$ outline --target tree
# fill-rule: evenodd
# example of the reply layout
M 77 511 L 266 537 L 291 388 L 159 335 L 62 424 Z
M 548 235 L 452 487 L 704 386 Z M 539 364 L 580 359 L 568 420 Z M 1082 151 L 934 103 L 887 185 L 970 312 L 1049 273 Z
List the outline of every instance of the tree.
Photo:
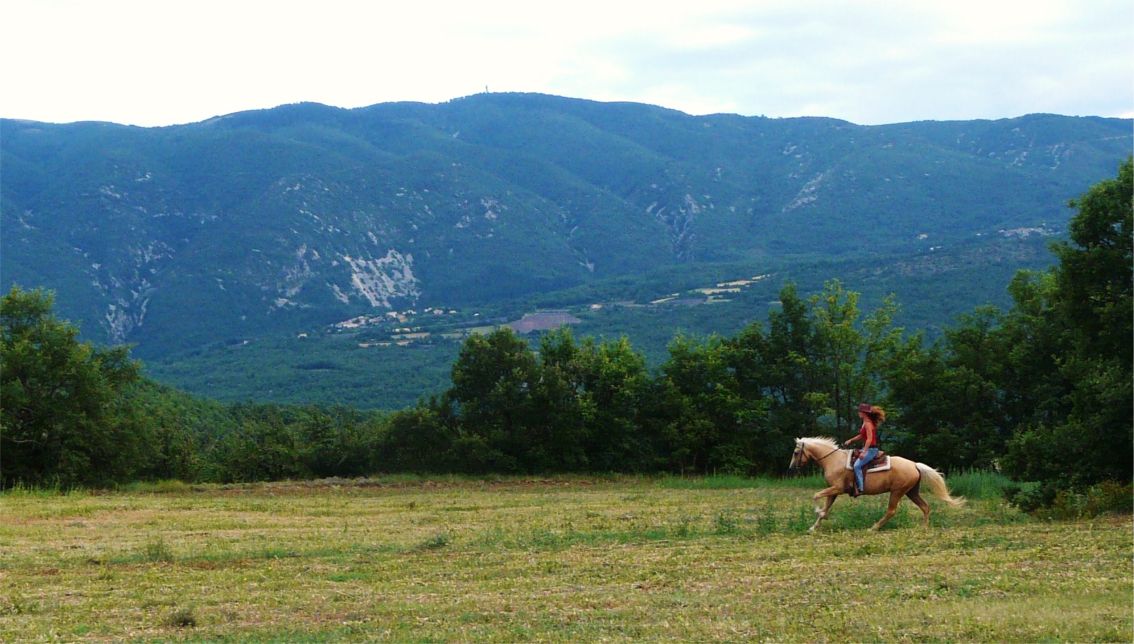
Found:
M 1006 366 L 1008 358 L 1001 312 L 992 307 L 981 307 L 962 317 L 957 326 L 947 329 L 944 340 L 927 349 L 923 348 L 921 336 L 913 337 L 892 354 L 887 370 L 889 397 L 899 415 L 890 425 L 896 448 L 906 457 L 931 462 L 934 466 L 948 469 L 992 467 L 1003 452 L 1006 441 L 1013 427 L 1007 413 L 1004 391 L 1000 384 L 1010 370 Z
M 440 400 L 433 399 L 426 403 L 419 403 L 416 407 L 394 413 L 389 421 L 387 433 L 383 441 L 382 462 L 378 464 L 379 469 L 387 471 L 406 471 L 419 473 L 436 472 L 481 472 L 479 464 L 470 463 L 468 458 L 459 458 L 454 449 L 460 437 L 450 412 Z
M 255 409 L 263 413 L 243 413 L 237 430 L 230 433 L 220 439 L 210 454 L 211 479 L 225 482 L 244 482 L 310 478 L 311 473 L 303 461 L 303 446 L 297 427 L 286 422 L 279 409 L 271 405 Z
M 526 468 L 525 456 L 529 448 L 529 428 L 533 418 L 534 407 L 532 395 L 538 380 L 538 363 L 529 346 L 510 329 L 503 328 L 484 336 L 474 335 L 466 340 L 452 369 L 452 386 L 446 395 L 461 424 L 462 433 L 479 439 L 474 445 L 479 458 L 490 458 L 492 470 L 504 472 L 519 471 Z
M 53 295 L 41 289 L 26 292 L 15 285 L 0 301 L 0 478 L 5 486 L 15 483 L 74 485 L 102 485 L 130 478 L 142 465 L 143 430 L 122 392 L 139 379 L 139 369 L 124 347 L 100 349 L 78 340 L 78 328 L 53 317 Z
M 1126 159 L 1115 179 L 1101 181 L 1070 205 L 1079 209 L 1069 224 L 1070 241 L 1053 245 L 1059 264 L 1041 278 L 1018 279 L 1013 292 L 1018 335 L 1042 338 L 1043 354 L 1017 348 L 1017 352 L 1031 358 L 1021 387 L 1036 404 L 1036 413 L 1025 419 L 1011 442 L 1004 462 L 1010 473 L 1025 479 L 1042 481 L 1047 487 L 1081 487 L 1107 480 L 1129 483 L 1134 472 L 1130 455 L 1134 446 L 1134 391 L 1131 384 L 1134 334 L 1132 287 L 1134 181 L 1131 158 Z
M 1134 345 L 1134 324 L 1132 292 L 1134 288 L 1132 238 L 1132 187 L 1134 180 L 1132 162 L 1129 158 L 1121 167 L 1115 179 L 1103 181 L 1091 187 L 1084 195 L 1069 204 L 1079 212 L 1069 224 L 1070 242 L 1055 243 L 1053 250 L 1059 259 L 1059 266 L 1055 271 L 1058 293 L 1055 303 L 1073 333 L 1072 341 L 1078 351 L 1093 356 L 1109 356 L 1122 359 L 1129 365 Z
M 860 322 L 857 292 L 846 290 L 838 279 L 826 283 L 822 293 L 812 296 L 810 301 L 815 350 L 814 358 L 819 384 L 812 394 L 822 405 L 822 415 L 833 418 L 835 433 L 840 436 L 848 435 L 857 425 L 856 405 L 863 401 L 879 403 L 885 393 L 884 366 L 900 344 L 902 330 L 892 325 L 897 306 L 892 296 L 885 299 L 881 306 Z
M 302 409 L 298 420 L 300 438 L 303 445 L 303 454 L 307 469 L 316 476 L 362 476 L 374 471 L 375 454 L 377 450 L 378 434 L 375 430 L 376 423 L 357 410 L 339 406 L 328 409 L 316 406 L 309 406 Z
M 585 447 L 590 469 L 597 471 L 650 471 L 658 466 L 658 438 L 652 430 L 655 426 L 649 419 L 649 404 L 653 382 L 647 370 L 645 358 L 634 350 L 626 337 L 599 344 L 588 338 L 579 349 L 579 357 L 581 380 L 580 405 L 585 418 Z
M 780 290 L 780 309 L 770 312 L 766 340 L 754 325 L 742 332 L 735 341 L 739 349 L 750 355 L 737 358 L 753 364 L 744 368 L 745 380 L 750 381 L 749 388 L 760 387 L 770 398 L 770 415 L 776 428 L 794 437 L 815 435 L 819 429 L 818 422 L 820 403 L 816 394 L 820 389 L 819 363 L 815 324 L 809 312 L 807 302 L 800 297 L 794 284 L 789 282 Z
M 546 334 L 540 341 L 538 373 L 533 389 L 531 422 L 527 430 L 527 451 L 525 459 L 531 471 L 574 471 L 585 470 L 587 466 L 584 439 L 588 421 L 594 415 L 592 406 L 583 394 L 583 369 L 580 350 L 569 329 L 565 328 Z
M 726 340 L 714 335 L 703 342 L 679 335 L 669 346 L 670 358 L 662 367 L 663 389 L 668 417 L 667 434 L 674 463 L 684 471 L 710 472 L 717 471 L 747 473 L 757 469 L 757 448 L 767 438 L 761 434 L 768 407 L 763 396 L 747 398 L 741 395 L 732 358 L 732 348 Z

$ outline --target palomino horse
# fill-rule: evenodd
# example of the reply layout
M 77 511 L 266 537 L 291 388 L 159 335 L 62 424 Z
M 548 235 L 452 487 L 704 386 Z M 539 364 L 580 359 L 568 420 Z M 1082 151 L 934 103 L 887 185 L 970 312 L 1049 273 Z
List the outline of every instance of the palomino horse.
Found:
M 960 507 L 966 502 L 963 498 L 951 496 L 943 476 L 927 465 L 896 456 L 890 456 L 890 470 L 868 473 L 865 477 L 865 488 L 861 493 L 871 495 L 889 493 L 890 497 L 888 508 L 884 515 L 872 526 L 871 530 L 878 530 L 893 516 L 903 496 L 907 496 L 923 511 L 925 527 L 929 527 L 930 506 L 920 495 L 920 485 L 924 480 L 933 494 L 953 507 Z M 816 493 L 812 498 L 817 501 L 824 498 L 824 504 L 815 508 L 818 518 L 808 531 L 814 531 L 827 515 L 836 497 L 849 491 L 853 484 L 854 473 L 846 467 L 851 450 L 840 448 L 833 439 L 825 437 L 796 438 L 796 445 L 790 465 L 792 470 L 813 461 L 822 468 L 828 487 Z

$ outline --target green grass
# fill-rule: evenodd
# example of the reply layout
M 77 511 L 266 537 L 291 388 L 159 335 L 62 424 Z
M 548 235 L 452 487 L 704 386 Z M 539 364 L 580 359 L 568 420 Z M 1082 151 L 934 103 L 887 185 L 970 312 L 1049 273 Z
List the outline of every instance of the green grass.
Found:
M 971 470 L 963 472 L 951 474 L 947 478 L 951 493 L 955 496 L 962 496 L 968 499 L 999 499 L 1004 497 L 1004 490 L 1012 484 L 1011 480 L 1002 474 L 985 470 Z
M 967 507 L 955 510 L 933 501 L 933 528 L 920 528 L 920 513 L 908 502 L 883 532 L 865 531 L 883 511 L 883 497 L 838 500 L 819 534 L 806 534 L 814 518 L 810 495 L 822 485 L 813 477 L 772 481 L 729 477 L 399 478 L 229 486 L 166 486 L 100 494 L 6 492 L 0 498 L 0 641 L 48 640 L 393 641 L 637 640 L 914 641 L 1131 641 L 1131 521 L 1129 515 L 1086 522 L 1043 522 L 1017 512 L 991 492 L 999 480 L 975 474 L 949 477 L 955 489 L 971 497 Z M 879 617 L 864 627 L 864 612 Z
M 796 478 L 775 479 L 767 478 L 755 478 L 736 475 L 688 476 L 689 477 L 669 476 L 660 478 L 658 483 L 661 487 L 669 489 L 704 490 L 716 489 L 720 490 L 731 489 L 786 487 L 792 488 L 807 485 L 818 487 L 825 487 L 821 474 L 815 473 Z
M 192 491 L 192 485 L 179 480 L 159 480 L 161 481 L 136 482 L 121 486 L 120 491 L 132 494 L 182 494 Z

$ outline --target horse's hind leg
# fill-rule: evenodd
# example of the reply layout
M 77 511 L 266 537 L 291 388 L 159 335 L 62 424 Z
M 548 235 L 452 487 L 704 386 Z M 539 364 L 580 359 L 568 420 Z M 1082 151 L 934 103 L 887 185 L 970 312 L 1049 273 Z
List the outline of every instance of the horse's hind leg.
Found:
M 920 508 L 924 516 L 924 526 L 928 529 L 930 525 L 929 521 L 930 515 L 930 506 L 920 495 L 919 490 L 919 486 L 914 486 L 906 495 L 912 502 Z
M 871 530 L 878 530 L 887 522 L 892 518 L 901 499 L 904 494 L 902 491 L 891 491 L 890 500 L 886 511 L 882 518 L 871 527 Z

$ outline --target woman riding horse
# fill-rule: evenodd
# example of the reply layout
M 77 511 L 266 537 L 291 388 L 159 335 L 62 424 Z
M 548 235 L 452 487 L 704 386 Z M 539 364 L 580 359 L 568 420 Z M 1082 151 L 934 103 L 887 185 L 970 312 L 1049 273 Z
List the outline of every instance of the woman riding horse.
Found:
M 885 412 L 881 407 L 873 406 L 867 403 L 860 403 L 857 409 L 859 416 L 863 422 L 858 435 L 842 443 L 845 446 L 862 439 L 864 445 L 859 457 L 853 464 L 856 484 L 851 494 L 852 498 L 860 495 L 865 486 L 864 479 L 864 467 L 877 457 L 879 450 L 878 426 L 885 420 Z
M 890 493 L 890 498 L 886 512 L 870 529 L 877 530 L 893 516 L 903 496 L 907 497 L 923 511 L 925 528 L 929 527 L 930 506 L 920 495 L 921 484 L 925 483 L 933 494 L 953 507 L 960 507 L 966 502 L 963 498 L 951 496 L 943 476 L 930 466 L 896 456 L 890 456 L 890 469 L 873 473 L 862 487 L 861 493 L 868 495 Z M 809 531 L 815 531 L 827 515 L 836 497 L 846 492 L 853 474 L 848 465 L 850 450 L 843 449 L 832 439 L 824 437 L 796 438 L 796 446 L 789 466 L 794 469 L 812 461 L 821 467 L 828 487 L 812 495 L 815 501 L 823 500 L 823 504 L 816 506 L 817 519 Z

